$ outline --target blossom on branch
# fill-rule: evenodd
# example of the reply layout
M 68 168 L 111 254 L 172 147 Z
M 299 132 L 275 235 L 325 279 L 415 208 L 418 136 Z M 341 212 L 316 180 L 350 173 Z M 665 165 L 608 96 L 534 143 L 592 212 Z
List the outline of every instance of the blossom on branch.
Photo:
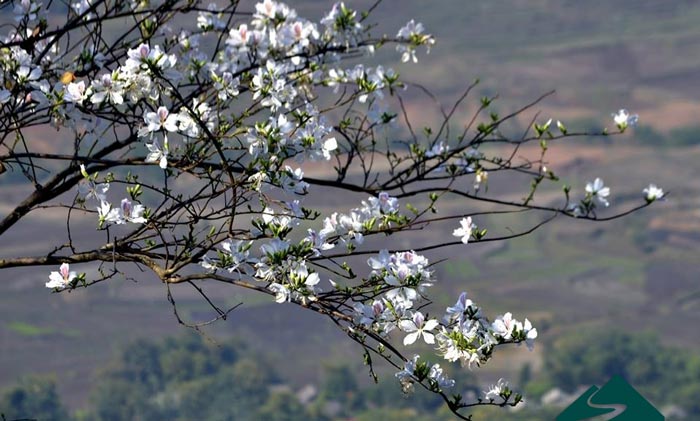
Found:
M 473 236 L 473 231 L 477 228 L 475 224 L 473 224 L 471 216 L 466 218 L 463 218 L 460 222 L 460 228 L 455 229 L 452 235 L 456 237 L 460 237 L 463 244 L 468 244 L 469 239 Z
M 70 270 L 69 263 L 63 263 L 60 267 L 59 272 L 52 271 L 49 276 L 49 281 L 44 285 L 48 288 L 55 289 L 63 289 L 68 287 L 71 283 L 77 276 L 76 272 Z
M 655 184 L 651 184 L 643 190 L 644 195 L 645 199 L 648 203 L 655 202 L 653 201 L 661 199 L 664 197 L 664 193 L 663 189 L 659 188 Z
M 616 113 L 612 114 L 614 121 L 616 125 L 621 132 L 624 132 L 625 129 L 630 126 L 635 126 L 638 121 L 639 117 L 636 113 L 631 115 L 626 109 L 621 109 Z
M 603 181 L 601 178 L 597 178 L 592 182 L 587 183 L 585 189 L 586 192 L 589 197 L 594 197 L 602 204 L 607 207 L 610 205 L 608 198 L 610 194 L 610 188 L 605 186 Z

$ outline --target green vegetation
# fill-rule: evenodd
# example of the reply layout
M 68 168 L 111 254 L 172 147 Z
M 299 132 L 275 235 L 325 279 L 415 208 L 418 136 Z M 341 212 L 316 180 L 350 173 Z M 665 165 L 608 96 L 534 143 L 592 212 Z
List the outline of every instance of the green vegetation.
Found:
M 658 404 L 672 403 L 683 407 L 693 420 L 700 415 L 700 402 L 696 399 L 700 391 L 700 356 L 688 352 L 684 350 L 666 346 L 653 334 L 633 334 L 617 330 L 588 330 L 569 334 L 556 341 L 547 353 L 543 372 L 551 385 L 570 392 L 582 385 L 602 385 L 614 375 L 620 375 L 651 401 Z
M 60 421 L 68 419 L 68 413 L 61 403 L 60 399 L 56 391 L 56 387 L 54 379 L 50 378 L 32 377 L 28 377 L 19 381 L 17 385 L 6 390 L 0 395 L 0 413 L 6 420 L 23 419 L 52 420 Z
M 51 420 L 116 420 L 157 419 L 180 420 L 202 419 L 211 420 L 269 420 L 273 421 L 316 420 L 394 420 L 451 419 L 439 397 L 418 388 L 408 400 L 402 393 L 391 373 L 382 373 L 378 384 L 361 385 L 358 371 L 343 363 L 321 365 L 324 374 L 319 389 L 302 400 L 288 381 L 277 377 L 260 353 L 254 354 L 238 341 L 214 344 L 195 334 L 158 341 L 140 340 L 126 347 L 116 359 L 98 375 L 98 386 L 92 395 L 90 407 L 70 416 L 61 404 L 52 378 L 27 378 L 0 395 L 0 411 L 9 419 L 23 417 Z M 671 403 L 680 406 L 692 417 L 700 416 L 700 405 L 696 398 L 700 391 L 700 357 L 663 344 L 652 334 L 633 334 L 617 330 L 583 329 L 563 335 L 547 348 L 543 368 L 536 371 L 528 364 L 522 366 L 516 387 L 524 391 L 528 405 L 519 411 L 509 413 L 507 419 L 526 421 L 551 419 L 561 411 L 562 407 L 544 407 L 539 403 L 542 395 L 555 387 L 574 394 L 581 386 L 602 385 L 613 375 L 621 375 L 658 407 Z M 454 375 L 463 387 L 460 393 L 480 395 L 483 389 L 468 370 L 455 370 Z M 489 419 L 504 415 L 495 408 L 478 408 L 474 419 Z
M 664 147 L 675 147 L 692 146 L 700 144 L 700 126 L 694 125 L 690 126 L 678 127 L 670 130 L 666 135 L 656 130 L 651 126 L 647 125 L 642 125 L 634 128 L 633 134 L 635 142 L 645 145 L 663 148 Z
M 375 412 L 416 413 L 424 417 L 441 408 L 442 402 L 436 395 L 422 390 L 417 390 L 412 400 L 405 399 L 392 374 L 386 373 L 378 385 L 359 386 L 357 371 L 344 364 L 330 364 L 323 367 L 323 382 L 303 405 L 289 382 L 279 378 L 266 362 L 265 356 L 250 350 L 238 340 L 224 343 L 209 343 L 200 336 L 192 334 L 158 341 L 139 340 L 126 347 L 97 377 L 96 388 L 91 395 L 89 408 L 80 410 L 71 417 L 61 404 L 55 389 L 55 380 L 48 378 L 29 378 L 4 392 L 0 401 L 0 411 L 10 419 L 22 417 L 52 420 L 191 420 L 195 419 L 218 420 L 269 420 L 273 421 L 346 419 L 358 414 L 368 417 Z M 473 379 L 468 374 L 461 379 L 473 384 Z
M 8 330 L 18 335 L 28 338 L 49 337 L 54 337 L 58 336 L 70 338 L 77 338 L 81 336 L 81 331 L 74 329 L 58 329 L 51 327 L 45 327 L 18 321 L 9 322 L 5 325 Z
M 16 321 L 14 322 L 10 322 L 5 325 L 10 330 L 18 334 L 29 337 L 34 337 L 46 335 L 56 332 L 51 328 L 47 328 L 38 326 L 22 322 Z

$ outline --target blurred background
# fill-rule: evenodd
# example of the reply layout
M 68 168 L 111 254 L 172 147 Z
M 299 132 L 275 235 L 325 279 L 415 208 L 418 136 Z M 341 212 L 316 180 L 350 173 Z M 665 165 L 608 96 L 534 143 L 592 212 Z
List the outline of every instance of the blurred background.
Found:
M 489 365 L 471 370 L 446 366 L 466 395 L 480 393 L 503 376 L 525 394 L 526 405 L 517 412 L 480 408 L 474 419 L 549 420 L 592 384 L 601 386 L 614 374 L 621 374 L 669 419 L 700 419 L 700 285 L 698 281 L 700 137 L 700 2 L 688 0 L 586 0 L 504 0 L 499 2 L 444 0 L 438 2 L 385 0 L 370 19 L 378 24 L 377 32 L 392 35 L 413 17 L 438 39 L 429 55 L 419 54 L 419 65 L 399 65 L 399 55 L 390 47 L 371 61 L 393 66 L 406 79 L 423 85 L 449 104 L 476 78 L 482 80 L 456 125 L 467 121 L 480 96 L 499 94 L 495 107 L 503 116 L 555 88 L 556 92 L 511 126 L 515 133 L 522 133 L 537 110 L 541 121 L 561 119 L 571 131 L 613 128 L 611 114 L 624 107 L 641 116 L 638 125 L 621 136 L 569 140 L 551 147 L 548 164 L 580 197 L 586 182 L 601 176 L 612 189 L 612 206 L 617 211 L 641 202 L 641 190 L 653 181 L 669 193 L 668 200 L 618 221 L 589 223 L 560 218 L 529 236 L 495 245 L 451 248 L 427 255 L 432 260 L 450 258 L 435 268 L 441 283 L 430 291 L 436 310 L 450 304 L 464 290 L 492 316 L 510 310 L 520 319 L 529 318 L 540 331 L 535 351 L 515 347 L 501 350 Z M 290 305 L 277 305 L 269 298 L 205 283 L 205 289 L 223 305 L 244 302 L 227 321 L 219 321 L 199 335 L 177 324 L 162 284 L 144 273 L 133 280 L 113 279 L 90 288 L 57 295 L 44 288 L 50 268 L 0 271 L 0 411 L 8 418 L 130 420 L 173 419 L 374 420 L 452 419 L 439 400 L 418 390 L 412 399 L 403 398 L 393 373 L 378 363 L 379 383 L 375 385 L 363 363 L 361 351 L 328 321 Z M 63 242 L 65 220 L 44 212 L 18 225 L 0 241 L 0 257 L 34 253 L 42 244 Z M 409 115 L 424 125 L 438 125 L 431 101 L 414 88 L 407 91 Z M 207 304 L 187 291 L 175 291 L 180 313 L 194 321 L 212 317 Z M 0 177 L 0 216 L 27 191 L 20 178 Z M 307 0 L 288 2 L 303 16 L 319 19 L 332 3 Z M 509 220 L 485 218 L 477 221 L 480 227 L 515 226 L 536 221 L 515 217 Z M 356 197 L 334 197 L 325 202 L 325 211 L 356 207 Z M 346 2 L 359 10 L 370 5 L 367 1 Z M 431 230 L 425 234 L 439 238 L 449 231 Z

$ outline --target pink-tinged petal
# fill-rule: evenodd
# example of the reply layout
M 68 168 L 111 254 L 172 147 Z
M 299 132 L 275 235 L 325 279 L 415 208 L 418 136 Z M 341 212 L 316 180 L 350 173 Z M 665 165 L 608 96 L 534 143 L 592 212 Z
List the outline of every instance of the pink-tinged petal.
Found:
M 67 263 L 63 263 L 60 268 L 60 275 L 61 275 L 63 279 L 68 279 L 70 270 L 69 269 L 69 264 Z
M 129 217 L 131 214 L 132 209 L 132 205 L 130 201 L 126 198 L 121 201 L 121 206 L 122 212 L 125 217 Z
M 157 109 L 157 114 L 160 121 L 161 122 L 165 122 L 169 115 L 169 112 L 167 108 L 162 106 Z
M 416 312 L 413 316 L 413 321 L 418 328 L 422 327 L 424 323 L 424 317 L 421 312 Z

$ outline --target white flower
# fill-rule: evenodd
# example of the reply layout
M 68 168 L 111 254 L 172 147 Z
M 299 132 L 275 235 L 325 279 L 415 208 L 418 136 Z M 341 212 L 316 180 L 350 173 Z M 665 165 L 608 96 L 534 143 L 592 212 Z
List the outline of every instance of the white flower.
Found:
M 316 291 L 316 286 L 320 281 L 320 276 L 315 272 L 310 273 L 305 263 L 302 263 L 297 267 L 289 272 L 289 277 L 293 285 L 297 286 L 302 286 L 312 293 Z
M 656 200 L 664 198 L 664 193 L 663 189 L 659 188 L 655 184 L 651 184 L 642 191 L 645 195 L 645 200 L 650 203 Z
M 405 362 L 404 365 L 404 369 L 394 374 L 399 379 L 404 393 L 410 393 L 413 389 L 413 381 L 412 377 L 414 374 L 417 365 L 417 361 L 420 356 L 415 354 L 412 359 Z
M 80 81 L 76 83 L 72 82 L 65 86 L 64 91 L 64 95 L 63 99 L 67 102 L 73 102 L 81 105 L 83 101 L 86 97 L 86 87 L 84 81 Z
M 145 209 L 141 204 L 132 205 L 132 202 L 125 198 L 121 202 L 120 222 L 116 222 L 119 223 L 129 222 L 136 223 L 143 223 L 148 222 L 142 215 Z
M 229 45 L 240 48 L 239 52 L 243 52 L 247 51 L 247 48 L 241 48 L 248 44 L 250 37 L 249 38 L 250 33 L 246 24 L 241 24 L 238 29 L 231 29 L 229 33 L 229 37 L 226 42 Z
M 370 257 L 367 261 L 368 266 L 375 270 L 379 270 L 383 269 L 388 268 L 392 261 L 392 257 L 390 253 L 389 253 L 387 249 L 382 249 L 377 257 Z
M 472 300 L 467 298 L 467 292 L 462 292 L 454 306 L 446 308 L 447 319 L 451 319 L 456 318 L 460 323 L 464 318 L 465 314 L 469 308 L 473 306 Z
M 599 202 L 605 206 L 609 206 L 609 202 L 607 199 L 610 194 L 610 188 L 605 186 L 603 180 L 597 177 L 592 183 L 587 183 L 585 190 L 590 196 L 594 196 Z
M 271 283 L 268 288 L 275 293 L 275 301 L 278 303 L 283 303 L 289 300 L 290 294 L 288 288 L 278 283 Z
M 247 273 L 248 271 L 246 267 L 241 265 L 248 262 L 254 262 L 257 260 L 249 257 L 249 251 L 253 241 L 233 240 L 228 239 L 220 244 L 220 247 L 225 251 L 223 252 L 227 257 L 226 261 L 227 265 L 222 268 L 227 269 L 229 273 L 235 271 L 239 273 L 242 271 Z
M 508 383 L 502 378 L 498 380 L 497 385 L 492 385 L 488 390 L 484 392 L 486 400 L 494 400 L 497 398 L 501 397 L 501 395 L 508 390 Z
M 429 35 L 423 34 L 424 28 L 421 23 L 417 23 L 412 19 L 403 27 L 399 31 L 396 37 L 405 42 L 405 44 L 399 44 L 396 48 L 402 55 L 401 61 L 405 63 L 409 61 L 416 63 L 417 59 L 415 52 L 416 46 L 421 45 L 427 45 L 429 50 L 430 45 L 434 44 L 434 39 Z
M 109 183 L 104 183 L 96 184 L 92 181 L 82 180 L 78 187 L 79 194 L 83 196 L 86 201 L 92 198 L 99 200 L 101 202 L 106 202 L 106 194 L 109 188 Z
M 367 327 L 370 327 L 377 321 L 381 318 L 386 308 L 384 302 L 380 300 L 374 300 L 371 305 L 365 305 L 361 303 L 356 303 L 353 308 L 357 314 L 356 317 L 357 322 Z
M 178 123 L 178 114 L 171 114 L 166 107 L 160 106 L 156 112 L 147 112 L 144 117 L 144 119 L 146 126 L 139 131 L 139 136 L 144 136 L 149 133 L 159 130 L 162 128 L 170 132 L 174 132 L 178 131 L 177 123 Z
M 455 380 L 449 378 L 444 374 L 442 369 L 439 364 L 434 364 L 430 369 L 428 376 L 428 378 L 434 380 L 437 384 L 440 389 L 453 387 L 455 383 Z
M 368 199 L 370 207 L 370 211 L 373 215 L 378 216 L 380 211 L 386 214 L 398 211 L 398 199 L 390 196 L 388 192 L 380 192 L 377 197 L 378 198 L 371 197 Z M 376 213 L 372 211 L 376 211 Z
M 311 228 L 307 230 L 308 235 L 304 239 L 311 244 L 314 250 L 315 256 L 320 256 L 322 251 L 333 249 L 336 245 L 326 242 L 326 236 L 321 232 L 317 232 Z
M 164 137 L 164 143 L 165 147 L 161 150 L 159 143 L 155 140 L 152 144 L 148 144 L 146 145 L 149 151 L 145 161 L 150 163 L 151 162 L 158 162 L 161 169 L 166 169 L 168 164 L 167 160 L 168 154 L 168 144 L 167 137 Z
M 445 142 L 441 141 L 437 143 L 430 149 L 431 150 L 426 151 L 426 157 L 430 158 L 438 156 L 441 156 L 449 152 L 450 148 L 449 145 L 445 144 Z
M 400 323 L 400 328 L 404 331 L 410 333 L 404 338 L 403 345 L 412 345 L 421 335 L 427 344 L 434 344 L 435 340 L 434 336 L 430 331 L 436 328 L 439 324 L 437 320 L 433 319 L 425 321 L 424 317 L 421 312 L 416 312 L 413 316 L 412 320 L 402 320 Z
M 113 104 L 118 105 L 123 103 L 123 91 L 121 83 L 113 79 L 112 74 L 106 73 L 94 80 L 91 85 L 92 93 L 90 100 L 93 104 L 97 104 L 101 103 L 107 99 Z
M 97 207 L 100 228 L 105 222 L 122 224 L 123 223 L 118 209 L 112 208 L 112 206 L 109 202 L 105 201 L 101 201 L 99 207 Z
M 68 287 L 70 284 L 77 276 L 76 272 L 70 271 L 69 264 L 64 262 L 60 267 L 59 272 L 53 271 L 51 272 L 49 278 L 50 280 L 44 285 L 48 288 L 55 289 L 53 288 L 62 289 Z
M 512 335 L 517 328 L 518 323 L 517 320 L 512 318 L 512 313 L 508 312 L 503 315 L 504 316 L 500 316 L 493 322 L 492 327 L 494 334 L 501 336 L 504 340 L 508 340 L 512 338 Z
M 261 245 L 260 249 L 262 253 L 270 258 L 275 254 L 284 252 L 288 250 L 290 246 L 289 242 L 278 239 L 280 238 L 275 238 L 269 243 Z
M 466 217 L 468 218 L 463 218 L 460 222 L 461 227 L 453 231 L 453 236 L 460 237 L 463 244 L 467 244 L 469 240 L 472 235 L 474 229 L 476 229 L 476 225 L 472 223 L 471 217 Z
M 620 131 L 624 131 L 628 126 L 634 126 L 637 122 L 640 117 L 636 114 L 630 115 L 626 109 L 620 109 L 617 114 L 612 114 L 615 123 Z

